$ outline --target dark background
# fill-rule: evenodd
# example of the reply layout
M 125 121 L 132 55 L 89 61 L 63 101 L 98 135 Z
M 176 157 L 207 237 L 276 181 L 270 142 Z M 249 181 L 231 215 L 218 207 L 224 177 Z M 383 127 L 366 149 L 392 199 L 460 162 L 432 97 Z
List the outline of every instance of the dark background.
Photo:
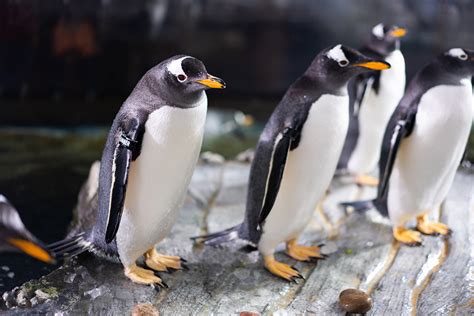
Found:
M 2 109 L 0 123 L 12 125 L 50 125 L 65 126 L 87 124 L 109 124 L 120 104 L 146 70 L 164 59 L 176 54 L 189 54 L 203 60 L 210 72 L 225 79 L 228 85 L 225 93 L 217 93 L 211 98 L 210 106 L 240 108 L 252 113 L 269 112 L 290 83 L 301 74 L 317 52 L 327 46 L 340 43 L 360 48 L 374 25 L 381 22 L 392 23 L 407 27 L 409 32 L 402 45 L 407 62 L 407 72 L 409 77 L 436 54 L 450 47 L 473 47 L 474 2 L 469 0 L 409 0 L 387 1 L 365 0 L 193 0 L 46 0 L 0 0 L 0 105 Z M 272 100 L 268 104 L 250 103 L 255 100 Z

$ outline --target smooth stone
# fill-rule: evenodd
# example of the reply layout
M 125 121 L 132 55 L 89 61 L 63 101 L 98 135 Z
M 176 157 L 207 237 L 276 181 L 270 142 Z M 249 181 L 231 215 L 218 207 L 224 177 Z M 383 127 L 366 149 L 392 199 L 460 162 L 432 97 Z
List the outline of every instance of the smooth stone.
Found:
M 339 296 L 339 302 L 342 309 L 347 312 L 352 313 L 365 313 L 369 311 L 372 306 L 372 301 L 369 295 L 362 291 L 357 289 L 346 289 L 341 292 Z

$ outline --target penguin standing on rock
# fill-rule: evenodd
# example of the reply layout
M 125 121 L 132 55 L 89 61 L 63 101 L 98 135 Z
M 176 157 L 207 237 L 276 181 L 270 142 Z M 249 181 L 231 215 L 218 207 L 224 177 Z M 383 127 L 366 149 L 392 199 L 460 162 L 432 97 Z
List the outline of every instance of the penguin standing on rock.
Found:
M 94 224 L 75 236 L 51 245 L 58 254 L 65 256 L 72 256 L 88 250 L 105 257 L 119 260 L 125 266 L 125 275 L 135 283 L 167 286 L 154 272 L 182 268 L 182 261 L 179 257 L 159 254 L 154 247 L 168 235 L 178 216 L 179 209 L 184 199 L 201 147 L 207 110 L 207 97 L 204 90 L 211 88 L 224 88 L 226 84 L 220 79 L 208 74 L 204 65 L 200 60 L 189 56 L 175 56 L 159 64 L 147 72 L 138 83 L 117 114 L 110 130 L 101 161 L 98 185 L 98 208 Z M 146 267 L 137 267 L 136 260 L 144 254 Z
M 4 196 L 0 194 L 0 252 L 6 251 L 13 252 L 22 252 L 41 261 L 48 263 L 55 263 L 54 255 L 35 237 L 26 229 L 17 211 Z
M 357 75 L 349 84 L 350 106 L 350 121 L 349 128 L 341 156 L 338 165 L 338 174 L 348 174 L 354 176 L 357 184 L 364 185 L 377 185 L 378 179 L 367 175 L 376 168 L 380 157 L 380 147 L 387 124 L 393 112 L 404 94 L 406 77 L 404 56 L 400 50 L 400 38 L 406 35 L 406 30 L 395 25 L 389 26 L 378 24 L 372 30 L 370 40 L 360 51 L 369 57 L 386 60 L 392 66 L 389 70 L 382 72 L 375 71 L 367 72 Z
M 265 267 L 272 273 L 289 281 L 302 276 L 295 269 L 288 265 L 275 260 L 274 255 L 275 248 L 282 242 L 286 243 L 288 255 L 301 262 L 324 257 L 317 246 L 303 246 L 297 244 L 297 240 L 311 218 L 314 206 L 326 191 L 333 176 L 341 152 L 349 121 L 349 103 L 347 83 L 351 77 L 365 71 L 387 69 L 391 66 L 383 61 L 375 60 L 341 44 L 326 49 L 317 55 L 305 73 L 292 84 L 272 114 L 261 135 L 256 149 L 250 172 L 245 220 L 242 224 L 224 231 L 201 237 L 196 237 L 195 241 L 213 245 L 228 241 L 238 237 L 248 241 L 263 254 Z
M 395 239 L 402 243 L 416 245 L 422 243 L 420 232 L 427 235 L 438 234 L 447 235 L 449 231 L 448 227 L 441 223 L 429 221 L 427 217 L 430 211 L 437 209 L 445 199 L 452 184 L 468 140 L 469 134 L 474 116 L 471 79 L 474 74 L 474 51 L 460 48 L 453 48 L 437 57 L 420 71 L 413 79 L 391 118 L 384 135 L 380 165 L 380 181 L 377 198 L 371 201 L 343 202 L 344 207 L 352 207 L 359 211 L 366 210 L 374 206 L 384 215 L 388 215 L 393 225 L 393 234 Z M 418 232 L 405 228 L 406 221 L 416 218 Z

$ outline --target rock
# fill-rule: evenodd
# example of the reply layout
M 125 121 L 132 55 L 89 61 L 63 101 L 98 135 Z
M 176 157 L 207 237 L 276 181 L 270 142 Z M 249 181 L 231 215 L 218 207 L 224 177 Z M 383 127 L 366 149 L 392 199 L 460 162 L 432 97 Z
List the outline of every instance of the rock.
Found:
M 255 153 L 254 149 L 252 148 L 253 149 L 248 149 L 244 151 L 239 153 L 236 157 L 235 160 L 241 162 L 246 162 L 248 163 L 252 161 L 254 157 Z
M 347 312 L 352 313 L 357 313 L 361 314 L 366 313 L 371 309 L 372 305 L 372 301 L 369 295 L 362 291 L 357 289 L 346 289 L 340 293 L 339 299 L 339 303 L 342 309 Z
M 159 313 L 157 309 L 150 303 L 141 303 L 134 306 L 131 314 L 133 315 L 131 316 L 159 316 Z
M 243 311 L 239 313 L 239 316 L 260 316 L 261 314 L 257 312 L 247 311 Z
M 214 232 L 238 224 L 244 216 L 249 164 L 227 161 L 222 164 L 199 164 L 194 175 L 177 223 L 169 235 L 158 247 L 160 252 L 170 255 L 178 255 L 188 260 L 189 271 L 177 271 L 173 273 L 160 273 L 160 277 L 171 287 L 158 293 L 149 287 L 131 283 L 123 274 L 122 265 L 106 261 L 87 254 L 66 262 L 59 268 L 37 280 L 32 280 L 3 294 L 0 309 L 1 315 L 50 314 L 79 315 L 123 315 L 134 310 L 143 311 L 137 305 L 145 304 L 164 315 L 213 314 L 238 314 L 242 313 L 336 315 L 342 312 L 336 300 L 343 289 L 358 288 L 371 296 L 373 305 L 368 315 L 398 314 L 409 315 L 417 311 L 420 315 L 443 314 L 454 310 L 460 315 L 469 315 L 472 309 L 470 288 L 473 260 L 470 255 L 471 244 L 474 237 L 474 216 L 471 211 L 474 205 L 474 174 L 463 171 L 457 174 L 452 190 L 437 216 L 454 231 L 449 239 L 425 236 L 423 247 L 413 248 L 394 244 L 390 226 L 383 222 L 377 221 L 367 214 L 346 214 L 337 207 L 337 203 L 353 194 L 363 199 L 375 194 L 373 189 L 360 190 L 355 186 L 349 188 L 336 183 L 321 210 L 315 212 L 300 240 L 305 245 L 316 245 L 324 242 L 323 252 L 331 256 L 316 263 L 297 262 L 282 254 L 283 245 L 277 250 L 276 259 L 295 266 L 306 277 L 297 284 L 284 282 L 264 270 L 261 256 L 255 251 L 249 253 L 241 250 L 242 245 L 230 243 L 221 247 L 207 247 L 192 244 L 190 237 Z M 85 185 L 82 201 L 87 202 L 90 196 Z M 333 232 L 333 239 L 327 240 Z
M 222 164 L 225 162 L 225 158 L 223 156 L 216 153 L 210 152 L 205 152 L 201 154 L 200 158 L 203 162 L 213 164 Z

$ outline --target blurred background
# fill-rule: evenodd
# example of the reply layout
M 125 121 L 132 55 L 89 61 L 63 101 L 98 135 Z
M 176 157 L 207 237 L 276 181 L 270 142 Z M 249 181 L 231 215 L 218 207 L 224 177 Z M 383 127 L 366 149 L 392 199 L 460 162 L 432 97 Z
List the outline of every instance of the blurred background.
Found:
M 144 73 L 162 60 L 176 54 L 189 54 L 202 60 L 210 73 L 223 78 L 229 86 L 224 91 L 209 91 L 209 111 L 204 148 L 231 158 L 243 150 L 253 146 L 265 121 L 290 83 L 304 71 L 318 51 L 330 45 L 343 43 L 356 48 L 362 46 L 373 26 L 381 22 L 407 27 L 409 33 L 401 42 L 407 65 L 408 79 L 435 55 L 451 47 L 474 48 L 474 0 L 400 0 L 396 1 L 356 0 L 125 0 L 0 0 L 0 189 L 20 211 L 24 222 L 38 237 L 48 243 L 61 238 L 66 230 L 79 189 L 92 161 L 99 159 L 108 128 L 121 104 Z M 0 292 L 53 269 L 23 256 L 0 254 Z M 474 151 L 469 149 L 468 154 L 473 161 Z

